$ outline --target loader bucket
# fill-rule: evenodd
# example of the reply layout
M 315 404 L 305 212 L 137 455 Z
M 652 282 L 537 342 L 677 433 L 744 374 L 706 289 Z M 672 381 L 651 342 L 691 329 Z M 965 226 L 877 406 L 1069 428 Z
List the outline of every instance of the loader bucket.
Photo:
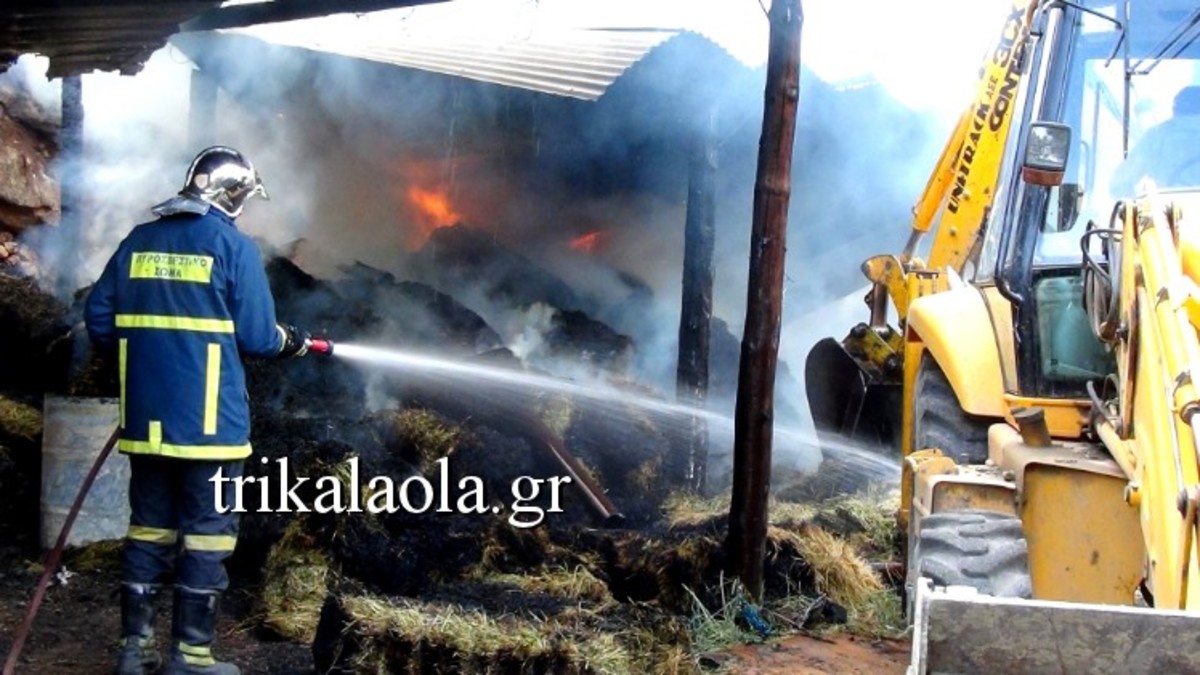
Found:
M 832 338 L 825 338 L 815 344 L 807 356 L 805 367 L 805 385 L 810 410 L 818 437 L 823 447 L 832 447 L 846 441 L 871 448 L 883 454 L 899 456 L 901 419 L 902 386 L 899 378 L 888 378 L 878 369 L 851 355 L 842 343 Z
M 1181 611 L 1127 606 L 994 597 L 980 594 L 968 587 L 934 588 L 928 579 L 921 578 L 917 585 L 913 630 L 912 660 L 906 675 L 941 673 L 1060 673 L 1082 675 L 1117 673 L 1200 673 L 1200 614 Z

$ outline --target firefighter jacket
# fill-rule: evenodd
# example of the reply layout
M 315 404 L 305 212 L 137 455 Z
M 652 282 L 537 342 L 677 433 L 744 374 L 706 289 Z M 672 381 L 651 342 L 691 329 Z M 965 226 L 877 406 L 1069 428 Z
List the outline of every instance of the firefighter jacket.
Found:
M 118 447 L 122 452 L 190 459 L 233 460 L 251 455 L 249 405 L 241 356 L 274 356 L 282 350 L 284 339 L 276 324 L 274 303 L 258 249 L 251 239 L 237 230 L 232 219 L 210 207 L 207 214 L 175 214 L 136 226 L 119 246 L 90 293 L 85 308 L 86 327 L 93 342 L 101 349 L 115 349 L 119 368 L 121 432 Z

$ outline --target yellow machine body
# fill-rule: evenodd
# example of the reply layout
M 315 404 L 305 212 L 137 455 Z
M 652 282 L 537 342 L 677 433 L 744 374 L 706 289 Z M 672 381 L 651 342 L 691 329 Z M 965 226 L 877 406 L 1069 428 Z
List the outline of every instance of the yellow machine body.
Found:
M 902 471 L 899 522 L 909 536 L 910 567 L 927 518 L 940 514 L 983 512 L 1018 519 L 1032 597 L 994 600 L 946 595 L 910 568 L 910 616 L 916 627 L 913 671 L 968 668 L 959 625 L 971 615 L 1012 622 L 1012 635 L 984 631 L 988 640 L 1036 646 L 1050 628 L 1029 617 L 1054 617 L 1077 632 L 1063 635 L 1062 667 L 1092 672 L 1088 655 L 1130 646 L 1105 670 L 1200 672 L 1200 609 L 1200 180 L 1180 188 L 1141 181 L 1134 192 L 1108 184 L 1112 199 L 1098 209 L 1104 155 L 1126 156 L 1121 133 L 1099 133 L 1105 105 L 1128 135 L 1134 127 L 1129 105 L 1114 101 L 1122 79 L 1103 74 L 1104 60 L 1124 59 L 1124 96 L 1161 63 L 1194 58 L 1180 76 L 1199 80 L 1198 21 L 1167 24 L 1198 9 L 1173 0 L 1112 5 L 1014 0 L 997 42 L 984 61 L 976 97 L 964 112 L 914 209 L 910 240 L 900 254 L 875 256 L 863 263 L 870 317 L 842 340 L 817 343 L 806 366 L 814 422 L 821 431 L 897 453 Z M 923 386 L 930 386 L 932 368 L 945 382 L 962 423 L 986 430 L 983 455 L 918 442 Z M 1086 165 L 1087 188 L 1064 182 L 1069 160 L 1049 168 L 1029 145 L 1065 131 Z M 1010 652 L 1017 672 L 1039 672 L 1022 650 L 991 646 L 997 658 Z M 1184 633 L 1173 650 L 1149 636 L 1158 623 Z M 1077 247 L 1074 267 L 1047 253 L 1058 240 Z M 1078 68 L 1083 93 L 1060 94 L 1070 68 Z M 1067 114 L 1074 96 L 1095 95 L 1095 107 Z M 1109 51 L 1097 50 L 1098 25 L 1114 37 Z M 866 382 L 863 394 L 841 392 L 836 382 Z M 844 424 L 847 419 L 874 425 L 866 436 Z M 1088 49 L 1099 66 L 1074 60 Z M 1167 47 L 1145 47 L 1155 33 Z M 1080 321 L 1089 327 L 1083 340 L 1074 327 Z M 1108 635 L 1090 634 L 1088 625 L 1104 627 Z M 1046 109 L 1065 116 L 1043 122 Z M 1073 212 L 1082 203 L 1097 212 Z

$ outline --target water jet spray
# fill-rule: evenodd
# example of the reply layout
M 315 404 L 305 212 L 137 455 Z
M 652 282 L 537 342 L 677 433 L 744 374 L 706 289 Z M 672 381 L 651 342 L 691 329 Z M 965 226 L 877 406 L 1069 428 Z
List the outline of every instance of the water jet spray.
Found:
M 520 393 L 554 392 L 587 401 L 592 407 L 616 418 L 631 408 L 653 417 L 657 423 L 681 428 L 697 419 L 703 421 L 715 436 L 732 441 L 733 423 L 732 417 L 700 407 L 671 401 L 616 387 L 601 381 L 575 381 L 456 358 L 386 347 L 338 343 L 335 352 L 330 342 L 329 353 L 363 367 L 383 368 L 472 390 L 490 388 L 498 390 L 501 395 L 492 397 L 494 401 L 511 401 Z M 788 454 L 803 456 L 824 454 L 836 456 L 847 466 L 871 479 L 895 480 L 898 470 L 893 461 L 849 439 L 819 439 L 809 430 L 777 426 L 773 430 L 774 444 Z

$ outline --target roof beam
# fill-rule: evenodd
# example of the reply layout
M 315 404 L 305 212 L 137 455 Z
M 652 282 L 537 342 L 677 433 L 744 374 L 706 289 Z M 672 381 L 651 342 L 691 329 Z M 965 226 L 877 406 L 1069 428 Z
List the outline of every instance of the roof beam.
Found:
M 180 32 L 201 31 L 244 27 L 265 23 L 270 23 L 312 18 L 343 13 L 362 13 L 443 2 L 448 0 L 273 0 L 273 1 L 214 8 L 196 16 L 180 25 Z

